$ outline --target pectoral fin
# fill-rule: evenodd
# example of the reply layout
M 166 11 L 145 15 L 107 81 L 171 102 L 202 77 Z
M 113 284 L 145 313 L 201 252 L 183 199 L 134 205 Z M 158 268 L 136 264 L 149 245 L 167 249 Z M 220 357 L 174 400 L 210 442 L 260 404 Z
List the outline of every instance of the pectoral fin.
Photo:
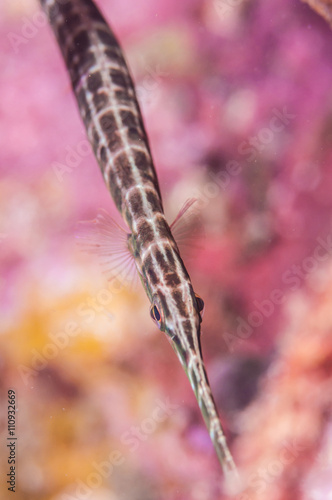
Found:
M 103 271 L 109 280 L 116 278 L 120 279 L 124 285 L 133 287 L 138 280 L 137 272 L 134 258 L 128 246 L 128 241 L 130 234 L 122 227 L 102 208 L 96 218 L 90 221 L 84 221 L 79 223 L 79 229 L 77 235 L 78 245 L 87 253 L 97 255 Z

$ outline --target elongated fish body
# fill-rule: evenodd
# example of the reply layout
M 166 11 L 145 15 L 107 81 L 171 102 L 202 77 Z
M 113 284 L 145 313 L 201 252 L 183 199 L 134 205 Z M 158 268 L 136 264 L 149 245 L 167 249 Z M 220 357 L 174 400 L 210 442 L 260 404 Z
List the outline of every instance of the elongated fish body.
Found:
M 161 330 L 166 333 L 184 368 L 194 391 L 222 467 L 228 475 L 236 474 L 236 469 L 226 443 L 203 363 L 200 344 L 200 332 L 202 301 L 195 293 L 170 228 L 164 216 L 159 186 L 132 81 L 119 44 L 100 12 L 91 0 L 40 0 L 48 16 L 67 66 L 79 108 L 87 133 L 107 186 L 118 209 L 129 226 L 131 234 L 128 240 L 128 247 L 135 261 L 136 267 L 151 304 L 151 315 Z

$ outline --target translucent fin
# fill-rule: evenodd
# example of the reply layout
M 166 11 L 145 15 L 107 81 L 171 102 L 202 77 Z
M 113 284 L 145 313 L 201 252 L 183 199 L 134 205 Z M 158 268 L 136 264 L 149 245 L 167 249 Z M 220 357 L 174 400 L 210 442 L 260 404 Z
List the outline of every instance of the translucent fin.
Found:
M 134 287 L 138 281 L 138 275 L 134 258 L 129 249 L 128 244 L 129 233 L 118 224 L 114 220 L 105 210 L 102 209 L 94 220 L 81 222 L 79 224 L 79 228 L 77 236 L 78 244 L 82 249 L 88 253 L 97 255 L 103 271 L 109 280 L 117 278 L 126 286 Z
M 197 243 L 202 230 L 202 223 L 198 209 L 194 206 L 198 198 L 191 198 L 186 201 L 173 222 L 170 227 L 174 238 L 179 247 L 180 251 L 183 256 L 190 257 L 190 249 L 198 249 L 202 247 Z

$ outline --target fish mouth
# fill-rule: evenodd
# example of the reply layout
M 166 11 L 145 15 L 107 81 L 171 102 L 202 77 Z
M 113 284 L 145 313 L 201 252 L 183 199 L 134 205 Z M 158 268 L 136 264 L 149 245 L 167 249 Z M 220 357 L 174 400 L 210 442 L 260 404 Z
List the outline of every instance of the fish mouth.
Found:
M 200 328 L 198 328 L 196 342 L 193 342 L 192 348 L 186 352 L 176 335 L 170 336 L 173 348 L 181 362 L 191 385 L 204 420 L 219 461 L 226 477 L 231 478 L 235 480 L 238 476 L 237 470 L 227 444 L 225 435 L 223 430 L 215 401 L 212 394 L 202 355 L 199 336 L 200 332 Z
M 172 346 L 184 369 L 196 397 L 205 421 L 208 417 L 208 413 L 206 407 L 203 396 L 205 390 L 208 391 L 213 400 L 208 377 L 205 368 L 202 354 L 200 338 L 200 325 L 199 325 L 194 335 L 186 336 L 186 344 L 185 346 L 176 333 L 168 336 Z

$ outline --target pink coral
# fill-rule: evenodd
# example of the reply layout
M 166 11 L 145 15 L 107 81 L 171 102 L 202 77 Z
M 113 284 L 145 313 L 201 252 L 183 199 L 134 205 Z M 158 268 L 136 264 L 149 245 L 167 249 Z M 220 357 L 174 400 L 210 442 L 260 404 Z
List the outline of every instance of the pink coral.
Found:
M 98 1 L 121 41 L 135 77 L 167 212 L 174 216 L 188 197 L 197 196 L 206 231 L 189 267 L 196 288 L 206 303 L 202 337 L 203 351 L 214 392 L 238 462 L 251 483 L 250 498 L 320 500 L 331 488 L 326 472 L 329 465 L 330 372 L 331 350 L 329 331 L 331 228 L 331 99 L 330 28 L 303 3 L 277 0 L 268 3 L 224 0 L 185 2 Z M 118 217 L 86 139 L 57 46 L 35 3 L 2 2 L 0 28 L 3 51 L 0 112 L 0 183 L 1 327 L 1 377 L 3 394 L 14 387 L 17 394 L 17 431 L 20 442 L 16 498 L 59 499 L 88 490 L 93 498 L 166 498 L 170 500 L 213 500 L 221 497 L 221 474 L 188 382 L 171 348 L 150 321 L 146 299 L 140 292 L 110 290 L 96 263 L 76 248 L 74 234 L 77 221 L 93 218 L 101 205 Z M 293 462 L 277 466 L 286 440 L 296 449 Z M 152 416 L 158 401 L 171 406 L 164 422 L 157 423 Z M 99 483 L 95 471 L 106 461 L 109 473 Z M 263 485 L 255 474 L 270 467 L 272 471 Z M 0 450 L 4 473 L 8 470 L 5 447 Z M 137 427 L 144 433 L 141 439 L 127 434 Z M 6 482 L 1 483 L 2 497 L 7 498 Z

